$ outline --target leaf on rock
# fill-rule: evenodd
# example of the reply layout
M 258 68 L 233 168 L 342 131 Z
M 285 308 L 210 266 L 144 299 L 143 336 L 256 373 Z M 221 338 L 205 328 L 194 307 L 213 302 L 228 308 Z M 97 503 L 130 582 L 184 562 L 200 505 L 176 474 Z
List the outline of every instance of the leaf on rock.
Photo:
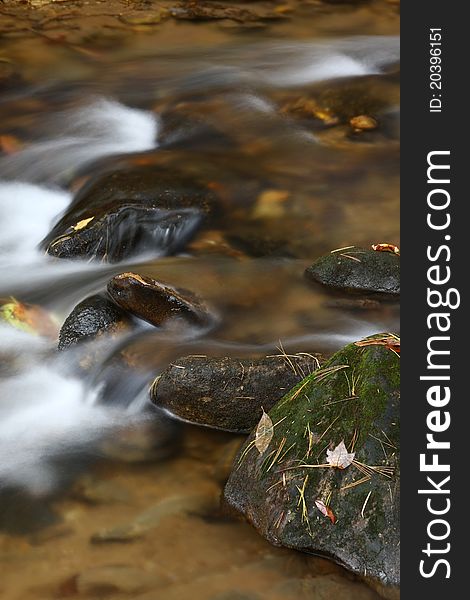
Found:
M 327 461 L 330 466 L 339 468 L 340 469 L 344 469 L 348 467 L 353 461 L 356 453 L 348 453 L 343 440 L 332 450 L 327 450 Z
M 329 506 L 325 505 L 325 503 L 320 500 L 315 500 L 315 504 L 317 508 L 324 516 L 329 518 L 333 525 L 335 523 L 337 519 L 331 508 Z
M 364 347 L 374 345 L 382 345 L 386 347 L 394 352 L 399 355 L 400 353 L 400 338 L 391 334 L 386 336 L 379 337 L 358 341 L 354 344 L 359 347 Z
M 372 247 L 373 250 L 376 251 L 388 252 L 393 253 L 399 256 L 400 256 L 400 252 L 399 248 L 395 245 L 387 243 L 379 243 L 377 244 L 373 244 Z
M 261 455 L 268 447 L 273 437 L 274 429 L 272 421 L 268 414 L 263 410 L 263 413 L 257 427 L 255 435 L 255 445 Z

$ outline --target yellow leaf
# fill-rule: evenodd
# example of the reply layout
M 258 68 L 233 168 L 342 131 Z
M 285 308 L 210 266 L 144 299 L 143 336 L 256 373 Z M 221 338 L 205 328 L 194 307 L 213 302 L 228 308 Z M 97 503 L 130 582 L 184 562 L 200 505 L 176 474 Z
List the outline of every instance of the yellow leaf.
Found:
M 82 229 L 91 222 L 94 218 L 94 216 L 91 217 L 80 221 L 75 225 L 71 227 L 74 231 L 78 231 Z

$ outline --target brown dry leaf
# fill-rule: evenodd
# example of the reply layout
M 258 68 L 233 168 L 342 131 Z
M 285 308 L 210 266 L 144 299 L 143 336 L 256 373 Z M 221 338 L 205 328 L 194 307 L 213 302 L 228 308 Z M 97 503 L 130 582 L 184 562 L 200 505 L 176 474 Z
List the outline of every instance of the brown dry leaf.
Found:
M 398 246 L 392 244 L 386 243 L 380 243 L 376 244 L 372 244 L 372 249 L 375 251 L 388 252 L 393 253 L 399 256 L 400 256 L 400 251 Z
M 386 347 L 394 352 L 399 355 L 400 353 L 400 338 L 392 335 L 388 335 L 386 336 L 378 337 L 376 338 L 363 340 L 355 342 L 355 346 L 364 347 L 374 345 L 382 345 Z
M 367 115 L 359 115 L 350 119 L 350 124 L 353 129 L 357 131 L 368 131 L 376 129 L 378 126 L 378 122 L 374 118 Z
M 268 414 L 263 410 L 263 413 L 257 427 L 255 435 L 255 445 L 261 455 L 266 449 L 267 449 L 273 437 L 274 429 L 272 421 Z
M 348 453 L 343 440 L 332 450 L 327 450 L 327 462 L 330 466 L 339 468 L 340 469 L 344 469 L 348 467 L 353 461 L 356 453 Z
M 329 518 L 333 525 L 335 523 L 337 519 L 335 515 L 330 507 L 326 505 L 320 500 L 315 500 L 315 504 L 318 510 L 325 516 Z
M 0 151 L 8 155 L 14 154 L 23 148 L 23 143 L 14 136 L 10 135 L 0 135 Z

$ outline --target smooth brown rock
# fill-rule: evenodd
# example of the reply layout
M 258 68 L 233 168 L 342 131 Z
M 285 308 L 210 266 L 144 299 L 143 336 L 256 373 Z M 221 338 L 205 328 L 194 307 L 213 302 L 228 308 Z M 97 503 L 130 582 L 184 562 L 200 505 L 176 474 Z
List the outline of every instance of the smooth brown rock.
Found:
M 172 414 L 188 422 L 233 432 L 249 432 L 259 420 L 263 409 L 267 411 L 290 389 L 318 367 L 318 359 L 312 355 L 280 356 L 253 359 L 226 357 L 222 358 L 200 356 L 189 356 L 175 360 L 154 383 L 151 392 L 152 401 Z
M 210 323 L 211 317 L 207 308 L 197 296 L 188 290 L 178 289 L 139 274 L 127 272 L 117 275 L 108 282 L 108 292 L 114 301 L 123 309 L 156 326 L 160 326 L 171 319 L 182 319 L 194 325 L 206 325 Z

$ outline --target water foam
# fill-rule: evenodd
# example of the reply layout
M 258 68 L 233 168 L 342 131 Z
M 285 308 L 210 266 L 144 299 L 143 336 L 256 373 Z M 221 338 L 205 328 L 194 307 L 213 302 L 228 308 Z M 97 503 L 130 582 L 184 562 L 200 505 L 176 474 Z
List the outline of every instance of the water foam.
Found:
M 0 265 L 6 261 L 11 264 L 28 263 L 37 259 L 38 254 L 37 245 L 49 230 L 53 221 L 68 205 L 72 195 L 65 191 L 57 189 L 49 189 L 45 187 L 21 182 L 0 182 Z
M 62 181 L 84 164 L 107 155 L 147 151 L 157 146 L 158 123 L 156 115 L 150 112 L 128 107 L 116 101 L 100 98 L 80 108 L 74 108 L 56 116 L 49 128 L 52 133 L 51 137 L 35 142 L 13 155 L 0 159 L 0 175 L 5 178 L 31 182 Z

